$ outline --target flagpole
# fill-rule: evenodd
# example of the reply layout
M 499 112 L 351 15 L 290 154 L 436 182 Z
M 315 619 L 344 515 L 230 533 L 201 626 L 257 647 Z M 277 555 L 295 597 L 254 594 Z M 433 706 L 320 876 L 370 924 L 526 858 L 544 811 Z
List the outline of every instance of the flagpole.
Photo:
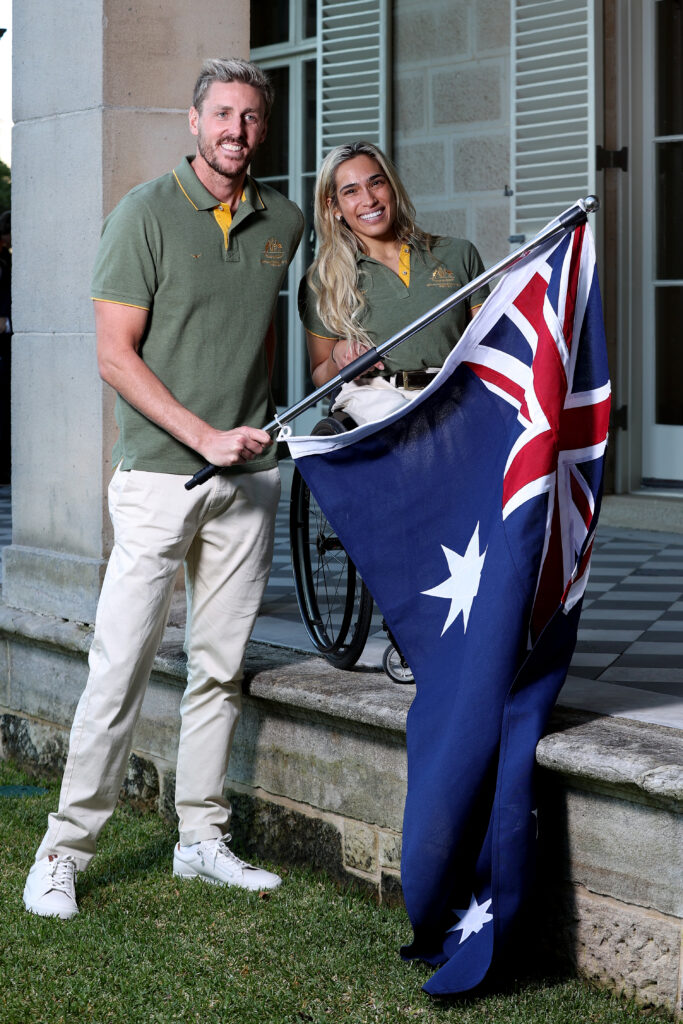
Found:
M 599 198 L 593 195 L 579 200 L 549 223 L 532 239 L 507 256 L 381 344 L 366 351 L 357 359 L 342 368 L 337 375 L 264 426 L 263 431 L 270 432 L 289 422 L 332 392 L 343 383 L 350 381 L 369 369 L 386 353 L 433 322 L 494 278 L 501 275 L 536 249 L 557 235 L 563 234 L 586 222 L 588 213 L 596 212 L 599 208 Z M 206 481 L 223 468 L 208 463 L 183 485 L 187 491 Z

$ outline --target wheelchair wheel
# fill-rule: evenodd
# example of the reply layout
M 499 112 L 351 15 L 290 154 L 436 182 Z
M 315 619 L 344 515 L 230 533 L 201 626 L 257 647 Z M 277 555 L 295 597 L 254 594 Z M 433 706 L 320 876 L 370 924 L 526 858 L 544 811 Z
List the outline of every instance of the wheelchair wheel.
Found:
M 391 642 L 384 651 L 382 661 L 385 672 L 393 682 L 400 684 L 407 684 L 414 683 L 414 677 L 412 671 L 399 650 Z
M 292 483 L 290 509 L 290 536 L 296 595 L 305 628 L 316 649 L 335 667 L 346 669 L 354 665 L 362 653 L 369 633 L 373 608 L 372 598 L 356 569 L 299 472 L 295 468 Z M 344 431 L 344 426 L 332 418 L 326 418 L 314 428 L 313 434 L 330 434 Z

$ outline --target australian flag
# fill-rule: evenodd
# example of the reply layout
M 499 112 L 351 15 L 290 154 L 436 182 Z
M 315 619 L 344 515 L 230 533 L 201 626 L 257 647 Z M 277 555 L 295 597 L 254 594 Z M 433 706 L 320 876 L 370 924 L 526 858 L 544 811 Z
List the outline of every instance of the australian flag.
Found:
M 535 749 L 566 676 L 573 650 L 599 509 L 610 400 L 604 331 L 592 236 L 586 225 L 537 249 L 503 277 L 432 384 L 393 416 L 332 438 L 293 438 L 289 442 L 296 464 L 371 591 L 415 677 L 416 695 L 407 720 L 408 782 L 403 831 L 402 886 L 415 938 L 401 953 L 407 959 L 419 958 L 439 968 L 423 987 L 432 994 L 458 993 L 476 987 L 500 959 L 532 882 L 537 825 L 534 779 Z

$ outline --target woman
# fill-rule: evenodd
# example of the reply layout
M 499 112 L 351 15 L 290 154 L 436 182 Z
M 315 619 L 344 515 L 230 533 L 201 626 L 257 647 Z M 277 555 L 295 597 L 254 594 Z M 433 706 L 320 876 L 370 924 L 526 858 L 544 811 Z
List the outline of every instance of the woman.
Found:
M 299 311 L 305 327 L 313 382 L 319 388 L 370 346 L 380 344 L 484 271 L 477 249 L 467 240 L 429 235 L 415 224 L 415 211 L 393 165 L 377 146 L 361 141 L 331 149 L 322 165 L 316 185 L 314 212 L 319 251 L 300 286 Z M 489 293 L 486 285 L 429 326 L 396 347 L 368 373 L 343 386 L 332 409 L 343 410 L 359 424 L 384 417 L 411 398 L 431 380 L 461 336 L 467 324 Z

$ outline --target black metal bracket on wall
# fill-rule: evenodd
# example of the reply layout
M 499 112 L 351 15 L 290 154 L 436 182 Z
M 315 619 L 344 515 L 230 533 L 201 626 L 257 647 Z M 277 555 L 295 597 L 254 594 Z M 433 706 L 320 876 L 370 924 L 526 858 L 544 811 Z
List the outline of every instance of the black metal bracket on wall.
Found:
M 623 147 L 619 150 L 608 150 L 597 144 L 596 151 L 596 170 L 599 171 L 607 169 L 619 169 L 625 172 L 628 170 L 628 147 Z
M 623 405 L 617 408 L 612 408 L 610 416 L 610 430 L 615 431 L 620 429 L 624 430 L 628 430 L 628 405 Z

